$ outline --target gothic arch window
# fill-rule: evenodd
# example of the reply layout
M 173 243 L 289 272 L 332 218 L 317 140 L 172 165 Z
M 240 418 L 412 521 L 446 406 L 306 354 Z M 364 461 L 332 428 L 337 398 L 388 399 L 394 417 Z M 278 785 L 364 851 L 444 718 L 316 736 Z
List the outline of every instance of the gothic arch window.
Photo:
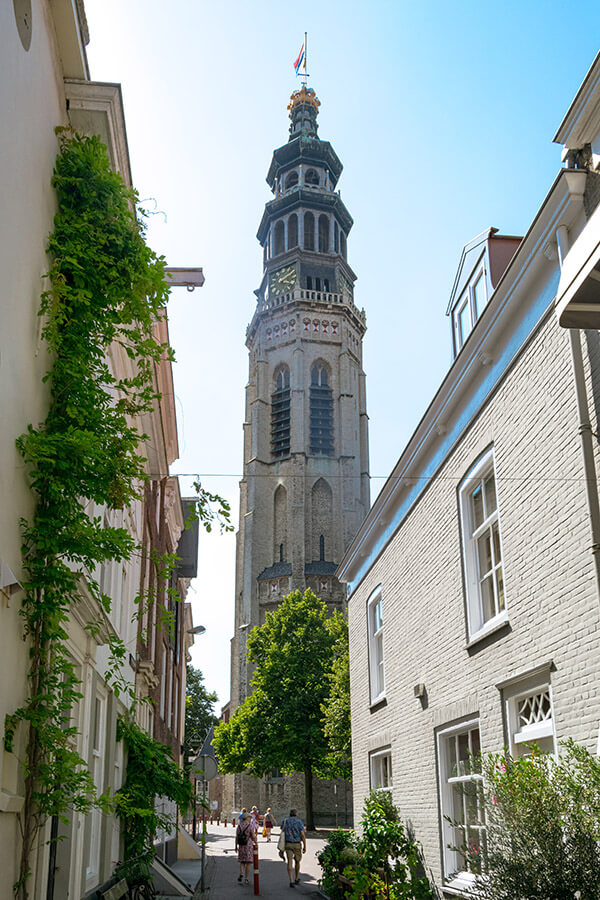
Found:
M 274 255 L 276 256 L 284 252 L 284 223 L 280 220 L 275 224 L 274 233 Z
M 320 215 L 318 222 L 318 234 L 319 252 L 325 253 L 329 252 L 330 232 L 330 227 L 329 218 L 325 215 Z
M 346 236 L 344 232 L 340 229 L 340 240 L 341 254 L 344 259 L 347 259 L 347 245 Z
M 287 491 L 283 485 L 279 485 L 276 490 L 274 496 L 274 558 L 274 562 L 284 562 L 286 553 L 288 536 L 287 535 Z
M 309 250 L 315 250 L 315 222 L 313 212 L 306 212 L 304 216 L 304 249 Z
M 296 247 L 298 243 L 298 218 L 295 212 L 288 217 L 288 240 L 287 245 L 288 249 Z
M 335 253 L 339 253 L 339 226 L 336 220 L 334 223 L 334 249 Z
M 332 390 L 329 384 L 329 376 L 326 367 L 321 363 L 315 363 L 311 371 L 310 400 L 310 451 L 311 455 L 332 456 L 334 451 L 333 414 L 333 403 Z
M 297 171 L 292 171 L 287 177 L 285 183 L 285 189 L 289 190 L 294 187 L 298 184 L 298 175 Z
M 271 445 L 272 457 L 277 458 L 288 456 L 290 451 L 290 375 L 288 367 L 281 367 L 276 371 L 274 388 L 271 399 Z
M 331 558 L 331 548 L 325 537 L 331 535 L 333 523 L 333 501 L 332 490 L 328 482 L 324 478 L 319 478 L 312 487 L 311 496 L 311 556 L 314 561 L 325 561 L 327 549 Z
M 309 185 L 318 186 L 320 183 L 320 179 L 318 174 L 315 169 L 310 169 L 306 172 L 305 179 L 305 183 Z

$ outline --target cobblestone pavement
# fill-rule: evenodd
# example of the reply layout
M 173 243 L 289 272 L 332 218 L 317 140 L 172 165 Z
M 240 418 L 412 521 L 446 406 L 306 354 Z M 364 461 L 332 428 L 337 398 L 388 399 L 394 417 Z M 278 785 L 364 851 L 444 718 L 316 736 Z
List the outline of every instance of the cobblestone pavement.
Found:
M 308 895 L 319 896 L 318 882 L 321 872 L 315 854 L 325 845 L 322 838 L 309 836 L 307 840 L 307 851 L 302 860 L 299 884 L 292 889 L 289 885 L 286 864 L 278 857 L 277 844 L 280 829 L 274 828 L 271 843 L 259 835 L 259 863 L 260 897 L 276 900 L 276 898 L 292 898 L 296 895 Z M 254 896 L 252 870 L 250 877 L 250 885 L 239 884 L 236 879 L 239 874 L 239 866 L 234 848 L 234 829 L 231 825 L 227 826 L 207 825 L 207 866 L 205 879 L 207 891 L 204 895 L 213 900 L 249 900 Z

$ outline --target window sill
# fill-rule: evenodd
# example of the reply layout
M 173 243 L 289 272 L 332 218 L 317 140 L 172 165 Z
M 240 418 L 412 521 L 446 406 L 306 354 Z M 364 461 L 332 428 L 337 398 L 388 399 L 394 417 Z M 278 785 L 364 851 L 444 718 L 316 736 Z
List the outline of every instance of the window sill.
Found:
M 386 706 L 387 706 L 387 699 L 385 694 L 383 694 L 370 703 L 369 709 L 371 713 L 373 713 Z
M 448 883 L 443 885 L 442 890 L 446 896 L 459 897 L 469 896 L 474 897 L 478 896 L 475 890 L 476 881 L 474 876 L 466 872 L 455 875 Z
M 471 636 L 465 646 L 467 650 L 476 645 L 489 636 L 497 632 L 509 624 L 508 614 L 505 612 L 493 619 L 482 628 Z

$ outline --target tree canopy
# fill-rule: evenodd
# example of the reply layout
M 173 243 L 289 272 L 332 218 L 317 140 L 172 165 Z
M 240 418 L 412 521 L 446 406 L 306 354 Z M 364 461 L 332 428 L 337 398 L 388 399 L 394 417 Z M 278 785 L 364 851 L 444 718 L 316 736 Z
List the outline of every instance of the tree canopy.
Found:
M 312 775 L 332 776 L 330 747 L 324 726 L 323 709 L 327 704 L 331 689 L 331 678 L 335 661 L 343 656 L 347 648 L 347 626 L 340 612 L 329 613 L 325 603 L 308 590 L 303 595 L 299 590 L 289 594 L 275 611 L 267 613 L 264 625 L 255 627 L 248 637 L 248 660 L 257 666 L 251 680 L 252 693 L 236 710 L 228 723 L 222 723 L 216 728 L 214 743 L 222 772 L 246 771 L 259 777 L 277 767 L 286 773 L 303 772 L 305 776 L 307 826 L 313 828 L 312 797 Z
M 211 726 L 218 721 L 214 713 L 214 706 L 218 699 L 216 692 L 209 692 L 204 684 L 204 676 L 200 670 L 188 664 L 187 673 L 185 708 L 184 760 L 187 762 L 189 755 L 200 748 Z

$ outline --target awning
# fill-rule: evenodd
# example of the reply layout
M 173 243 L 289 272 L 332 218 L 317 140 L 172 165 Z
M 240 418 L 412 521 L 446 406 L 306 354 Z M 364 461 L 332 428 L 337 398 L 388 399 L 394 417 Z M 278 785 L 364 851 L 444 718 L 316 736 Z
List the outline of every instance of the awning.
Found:
M 600 206 L 591 217 L 581 234 L 570 249 L 564 260 L 556 300 L 556 312 L 560 326 L 565 328 L 600 329 Z

